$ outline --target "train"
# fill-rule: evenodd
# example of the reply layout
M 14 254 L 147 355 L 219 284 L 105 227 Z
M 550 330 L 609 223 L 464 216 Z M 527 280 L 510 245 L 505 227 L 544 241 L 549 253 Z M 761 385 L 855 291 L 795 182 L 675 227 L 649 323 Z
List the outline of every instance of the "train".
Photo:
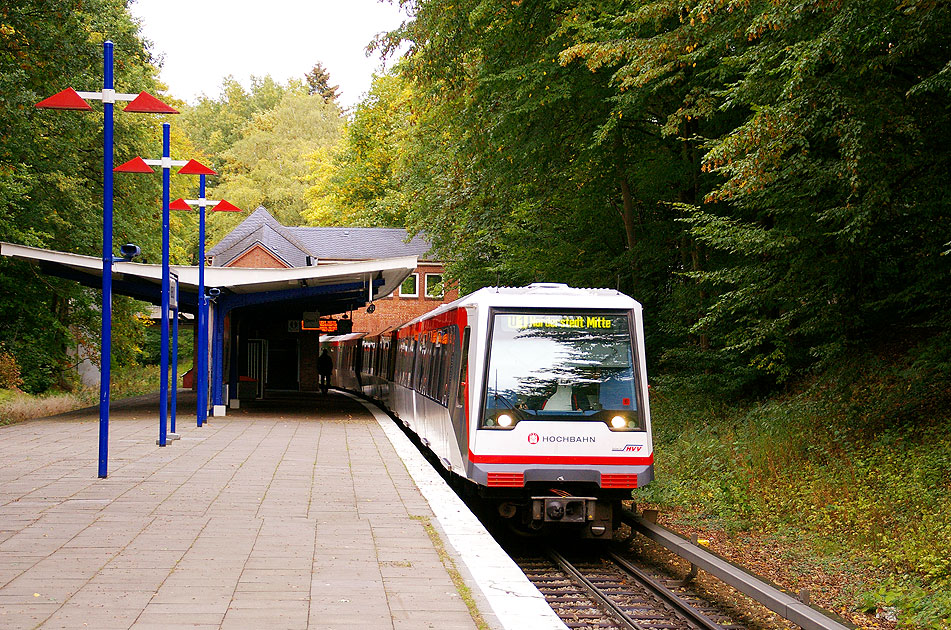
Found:
M 334 360 L 332 386 L 358 393 L 376 402 L 402 423 L 441 465 L 450 481 L 467 495 L 477 496 L 518 532 L 533 533 L 558 532 L 589 539 L 610 539 L 617 528 L 620 502 L 631 497 L 631 490 L 653 481 L 653 452 L 641 304 L 611 289 L 575 288 L 563 284 L 537 283 L 524 287 L 485 287 L 408 322 L 372 337 L 358 333 L 320 338 Z

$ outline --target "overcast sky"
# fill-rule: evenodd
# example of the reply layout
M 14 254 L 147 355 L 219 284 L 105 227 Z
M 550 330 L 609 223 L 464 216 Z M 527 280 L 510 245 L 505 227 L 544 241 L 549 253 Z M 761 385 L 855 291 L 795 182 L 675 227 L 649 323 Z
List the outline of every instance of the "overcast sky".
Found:
M 239 0 L 135 0 L 130 6 L 131 13 L 142 22 L 142 34 L 153 43 L 153 54 L 164 58 L 161 77 L 173 96 L 192 102 L 203 93 L 211 97 L 218 96 L 222 79 L 231 74 L 247 88 L 250 76 L 270 75 L 282 83 L 291 78 L 301 78 L 319 61 L 329 70 L 332 85 L 340 85 L 341 105 L 352 106 L 369 89 L 372 73 L 382 67 L 379 55 L 365 56 L 365 48 L 375 35 L 398 27 L 404 18 L 396 4 L 374 0 L 267 0 L 252 3 Z

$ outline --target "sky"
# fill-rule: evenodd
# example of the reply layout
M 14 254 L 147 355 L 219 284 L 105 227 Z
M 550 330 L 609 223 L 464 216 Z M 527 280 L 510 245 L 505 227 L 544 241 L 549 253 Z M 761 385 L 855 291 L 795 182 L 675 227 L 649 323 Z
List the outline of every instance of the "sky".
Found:
M 270 0 L 251 2 L 239 0 L 135 0 L 130 5 L 131 14 L 141 22 L 143 36 L 152 42 L 152 54 L 163 61 L 160 75 L 171 95 L 192 103 L 202 94 L 212 97 L 219 96 L 222 80 L 230 74 L 247 88 L 251 76 L 269 76 L 282 83 L 292 78 L 301 79 L 319 61 L 329 71 L 332 85 L 339 85 L 340 104 L 346 107 L 356 104 L 369 89 L 373 72 L 382 70 L 382 62 L 377 52 L 367 58 L 365 51 L 367 44 L 378 34 L 398 27 L 405 18 L 395 2 L 372 0 Z

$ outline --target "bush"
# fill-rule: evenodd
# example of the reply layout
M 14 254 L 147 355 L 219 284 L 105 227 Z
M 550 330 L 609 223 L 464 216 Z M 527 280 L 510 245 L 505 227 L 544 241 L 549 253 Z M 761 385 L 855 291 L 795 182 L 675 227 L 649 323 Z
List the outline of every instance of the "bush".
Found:
M 15 390 L 19 390 L 23 384 L 23 380 L 21 377 L 20 368 L 14 356 L 8 352 L 2 351 L 0 354 L 0 389 Z
M 865 594 L 880 604 L 900 598 L 901 621 L 927 627 L 940 627 L 939 620 L 951 617 L 951 598 L 941 596 L 951 582 L 951 391 L 947 371 L 950 340 L 940 335 L 919 341 L 910 351 L 895 347 L 867 353 L 798 385 L 795 390 L 774 399 L 727 405 L 719 395 L 684 386 L 685 382 L 659 380 L 651 395 L 657 482 L 635 492 L 635 499 L 681 510 L 685 517 L 732 531 L 752 529 L 785 538 L 790 546 L 800 545 L 823 558 L 850 559 L 871 571 L 891 576 L 886 595 Z
M 141 349 L 141 362 L 146 365 L 158 365 L 161 361 L 161 326 L 153 325 L 145 329 L 145 338 L 144 343 Z M 184 329 L 180 328 L 178 339 L 178 352 L 179 360 L 190 358 L 193 354 L 193 337 L 190 329 Z M 169 357 L 171 362 L 171 330 L 169 336 Z

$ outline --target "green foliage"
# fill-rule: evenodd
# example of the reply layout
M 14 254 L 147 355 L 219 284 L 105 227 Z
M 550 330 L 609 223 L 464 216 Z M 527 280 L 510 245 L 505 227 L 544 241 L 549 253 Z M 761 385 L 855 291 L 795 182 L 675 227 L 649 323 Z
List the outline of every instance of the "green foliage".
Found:
M 161 361 L 161 327 L 153 325 L 145 328 L 145 332 L 138 362 L 143 365 L 158 365 Z M 178 354 L 179 360 L 190 359 L 194 353 L 194 342 L 191 330 L 180 328 L 178 342 Z M 171 335 L 170 331 L 169 344 L 169 359 L 172 360 Z
M 310 187 L 307 192 L 308 207 L 302 214 L 309 225 L 373 226 L 400 227 L 406 224 L 405 207 L 400 190 L 400 174 L 408 168 L 406 151 L 409 147 L 406 135 L 411 127 L 413 93 L 409 84 L 397 74 L 376 76 L 367 99 L 357 105 L 345 128 L 343 141 L 332 147 L 323 148 L 314 154 L 310 167 Z
M 23 384 L 20 368 L 15 357 L 10 353 L 0 348 L 0 389 L 7 391 L 12 390 L 17 391 Z
M 860 608 L 866 612 L 876 614 L 890 609 L 894 613 L 900 611 L 899 627 L 933 630 L 946 630 L 951 622 L 951 582 L 932 591 L 923 588 L 912 580 L 906 580 L 898 578 L 890 578 L 884 583 L 861 594 Z
M 333 145 L 338 139 L 342 125 L 339 109 L 319 96 L 287 93 L 274 108 L 255 115 L 242 131 L 241 137 L 223 155 L 225 163 L 216 193 L 242 208 L 253 209 L 263 204 L 284 225 L 298 225 L 302 223 L 301 214 L 306 207 L 304 199 L 307 186 L 307 158 L 319 149 Z
M 905 353 L 904 344 L 890 343 L 876 353 L 867 352 L 814 378 L 783 398 L 740 406 L 727 404 L 701 390 L 685 387 L 683 383 L 655 386 L 651 397 L 658 481 L 636 492 L 637 499 L 673 507 L 731 531 L 753 529 L 774 534 L 822 556 L 841 557 L 889 577 L 885 590 L 867 595 L 874 605 L 891 605 L 895 597 L 905 622 L 920 627 L 941 627 L 937 621 L 951 615 L 945 594 L 951 581 L 951 391 L 947 374 L 931 368 L 921 358 L 945 351 L 946 332 L 922 337 Z
M 157 364 L 146 364 L 119 368 L 113 375 L 113 398 L 117 399 L 154 394 L 160 390 L 161 370 Z M 191 361 L 185 361 L 178 364 L 179 387 L 181 384 L 181 376 L 191 368 Z
M 244 128 L 256 114 L 265 112 L 275 107 L 287 93 L 305 93 L 302 86 L 292 84 L 285 86 L 273 80 L 270 76 L 261 77 L 251 77 L 250 91 L 244 89 L 238 81 L 229 76 L 223 80 L 218 98 L 202 96 L 196 105 L 185 108 L 182 112 L 181 122 L 188 136 L 201 152 L 219 159 L 240 139 Z
M 101 257 L 102 205 L 102 112 L 96 105 L 91 113 L 38 110 L 33 104 L 69 86 L 82 91 L 96 91 L 102 86 L 102 44 L 107 38 L 115 43 L 115 87 L 121 92 L 157 91 L 156 69 L 122 0 L 25 0 L 0 7 L 0 240 Z M 79 342 L 94 350 L 98 345 L 98 299 L 95 293 L 72 283 L 45 276 L 26 264 L 6 259 L 0 262 L 0 289 L 5 297 L 0 306 L 0 340 L 19 364 L 25 392 L 41 392 L 53 387 L 72 388 L 75 384 L 69 373 L 77 358 L 70 354 Z M 114 239 L 117 243 L 136 242 L 147 252 L 157 252 L 158 221 L 154 219 L 161 182 L 150 178 L 116 178 Z M 115 121 L 115 149 L 117 161 L 150 154 L 160 121 L 156 117 L 117 113 Z M 115 351 L 121 357 L 129 351 L 120 335 Z M 115 321 L 120 330 L 124 324 L 121 309 Z
M 947 178 L 951 117 L 948 101 L 950 7 L 946 3 L 851 0 L 844 2 L 622 2 L 615 0 L 531 2 L 421 0 L 414 3 L 413 19 L 377 43 L 384 52 L 407 47 L 395 77 L 379 78 L 372 95 L 356 114 L 348 141 L 332 160 L 338 171 L 316 176 L 322 200 L 358 208 L 361 224 L 400 222 L 427 232 L 465 291 L 487 284 L 550 280 L 618 287 L 640 300 L 656 322 L 647 335 L 651 364 L 695 381 L 717 374 L 719 390 L 740 396 L 784 383 L 901 321 L 920 325 L 947 311 L 951 259 L 944 255 L 951 226 Z
M 343 125 L 340 110 L 333 99 L 314 92 L 314 85 L 293 81 L 284 86 L 268 76 L 252 79 L 249 92 L 231 77 L 226 79 L 217 98 L 204 97 L 194 106 L 184 108 L 183 123 L 189 140 L 214 166 L 221 176 L 209 178 L 207 195 L 211 198 L 224 198 L 249 212 L 263 204 L 279 221 L 287 225 L 299 225 L 307 208 L 306 194 L 313 177 L 309 164 L 325 156 L 340 139 Z M 213 244 L 225 236 L 246 216 L 210 212 L 207 221 L 207 243 Z M 197 253 L 197 237 L 189 233 L 192 254 Z

